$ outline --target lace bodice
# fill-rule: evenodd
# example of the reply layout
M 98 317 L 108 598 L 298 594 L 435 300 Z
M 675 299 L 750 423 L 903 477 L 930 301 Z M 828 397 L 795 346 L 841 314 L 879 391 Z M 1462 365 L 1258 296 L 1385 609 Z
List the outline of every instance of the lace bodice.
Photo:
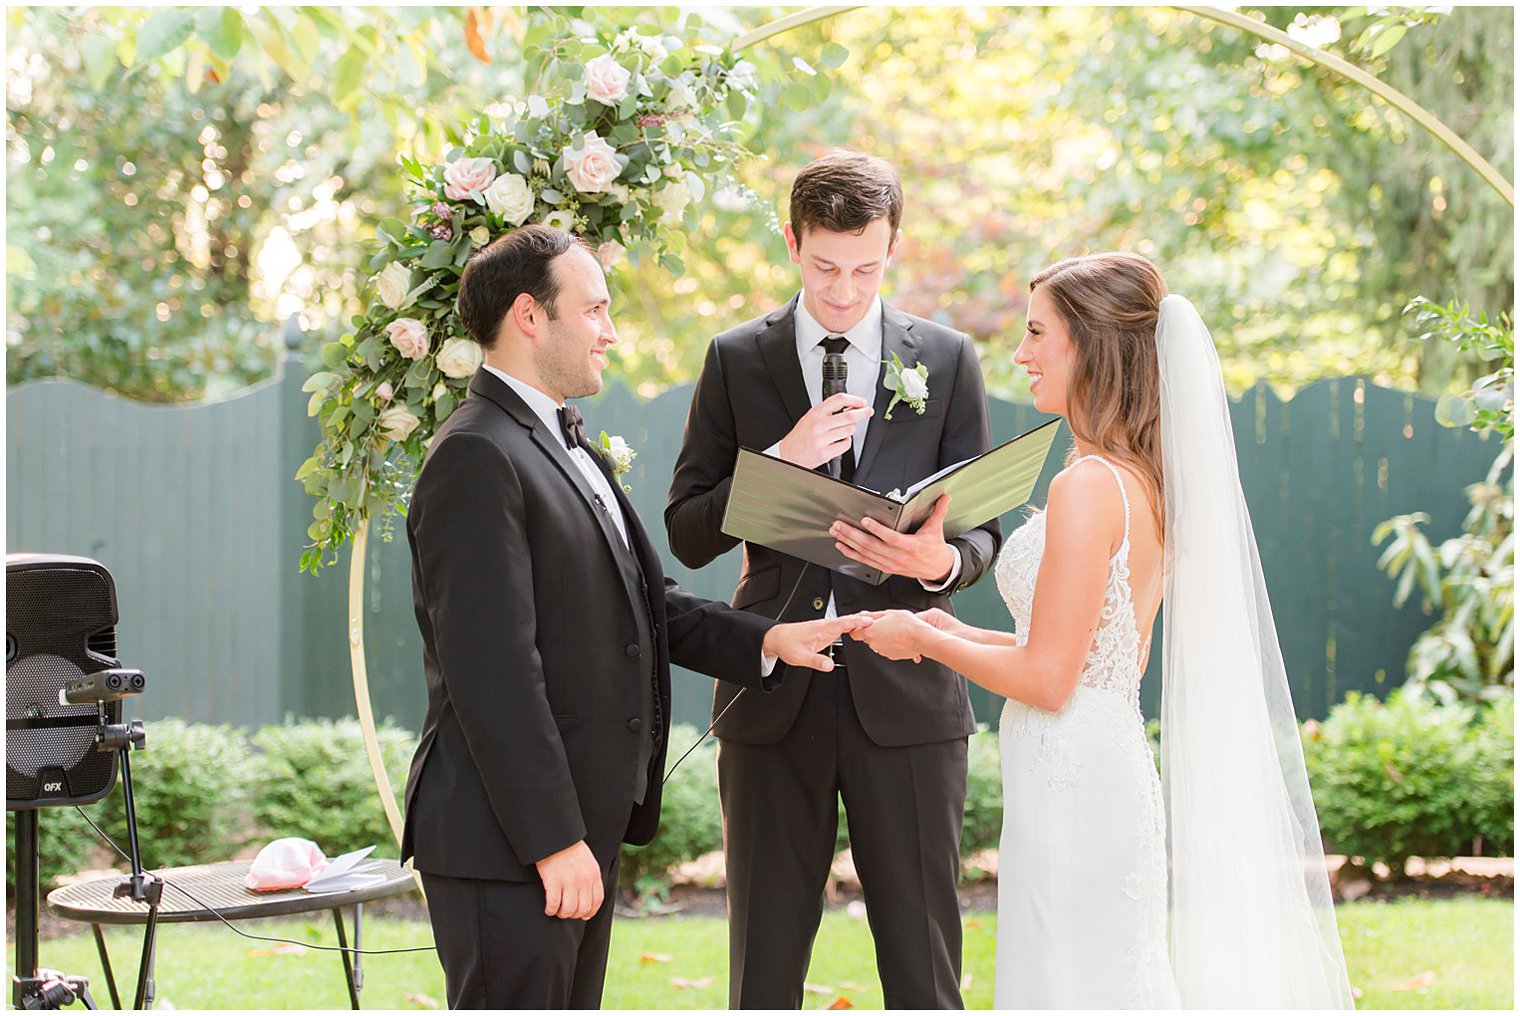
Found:
M 1086 456 L 1104 464 L 1118 481 L 1126 515 L 1123 541 L 1109 561 L 1107 584 L 1100 621 L 1078 682 L 1078 687 L 1122 693 L 1139 710 L 1140 663 L 1145 647 L 1138 632 L 1130 580 L 1130 504 L 1119 470 L 1101 456 Z M 994 570 L 998 587 L 1015 622 L 1015 639 L 1020 646 L 1027 643 L 1035 589 L 1045 543 L 1045 514 L 1040 510 L 1008 537 Z

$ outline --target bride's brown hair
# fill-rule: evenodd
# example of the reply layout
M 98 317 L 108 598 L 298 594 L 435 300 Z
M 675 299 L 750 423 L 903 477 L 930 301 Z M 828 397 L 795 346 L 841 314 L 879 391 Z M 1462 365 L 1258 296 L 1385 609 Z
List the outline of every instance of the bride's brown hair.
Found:
M 1155 336 L 1160 302 L 1167 294 L 1166 284 L 1156 267 L 1138 254 L 1111 252 L 1069 258 L 1044 269 L 1030 280 L 1030 291 L 1042 287 L 1066 325 L 1077 353 L 1068 389 L 1068 422 L 1074 434 L 1106 456 L 1129 464 L 1151 480 L 1150 502 L 1158 534 L 1164 536 L 1164 494 L 1160 439 L 1160 380 Z

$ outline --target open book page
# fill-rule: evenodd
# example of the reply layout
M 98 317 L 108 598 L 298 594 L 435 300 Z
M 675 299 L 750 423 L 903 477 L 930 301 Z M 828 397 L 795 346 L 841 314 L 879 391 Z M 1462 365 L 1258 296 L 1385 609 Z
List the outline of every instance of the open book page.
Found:
M 384 875 L 377 871 L 378 863 L 360 864 L 376 847 L 372 845 L 340 856 L 331 860 L 321 874 L 309 881 L 304 887 L 307 892 L 316 894 L 345 892 L 384 882 Z

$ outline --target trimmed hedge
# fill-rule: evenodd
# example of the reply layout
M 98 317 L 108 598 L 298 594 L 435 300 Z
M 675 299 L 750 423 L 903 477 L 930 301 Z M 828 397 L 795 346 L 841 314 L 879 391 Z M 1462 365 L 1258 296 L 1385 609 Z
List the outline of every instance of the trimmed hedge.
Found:
M 374 856 L 395 858 L 399 851 L 376 790 L 358 720 L 347 718 L 340 720 L 317 719 L 264 727 L 251 740 L 258 752 L 252 771 L 254 815 L 264 841 L 285 837 L 301 837 L 315 841 L 329 857 L 374 844 Z M 408 768 L 417 743 L 417 736 L 388 722 L 377 730 L 381 755 L 398 801 L 402 799 Z
M 1486 709 L 1479 723 L 1471 706 L 1443 705 L 1400 689 L 1385 702 L 1352 692 L 1321 724 L 1305 724 L 1304 740 L 1306 764 L 1324 839 L 1331 851 L 1383 861 L 1398 872 L 1409 855 L 1443 857 L 1470 853 L 1480 838 L 1490 853 L 1513 851 L 1513 701 Z

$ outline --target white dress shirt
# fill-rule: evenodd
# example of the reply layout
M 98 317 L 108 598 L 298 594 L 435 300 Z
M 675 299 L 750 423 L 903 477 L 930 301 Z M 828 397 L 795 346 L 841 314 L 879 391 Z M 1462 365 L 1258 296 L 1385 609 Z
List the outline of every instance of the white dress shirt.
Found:
M 565 450 L 592 488 L 599 504 L 610 516 L 626 547 L 631 547 L 626 522 L 619 503 L 605 475 L 584 447 Z M 551 435 L 563 445 L 563 431 L 559 422 L 558 411 L 562 404 L 530 385 L 488 364 L 483 367 L 512 388 L 544 423 Z
M 846 392 L 872 405 L 875 400 L 875 389 L 880 373 L 883 346 L 882 329 L 883 305 L 878 295 L 860 321 L 841 335 L 848 341 L 844 354 L 847 367 Z M 810 403 L 815 406 L 822 401 L 822 366 L 825 352 L 821 343 L 834 335 L 815 319 L 806 308 L 804 294 L 799 294 L 796 303 L 794 326 L 799 362 Z M 959 548 L 951 545 L 955 555 L 950 573 L 942 584 L 920 581 L 926 591 L 938 593 L 951 588 L 960 575 L 963 563 Z M 876 422 L 873 417 L 858 423 L 853 439 L 852 452 L 857 464 L 869 426 Z M 838 616 L 832 592 L 824 617 Z M 766 451 L 773 457 L 780 457 L 779 442 Z

